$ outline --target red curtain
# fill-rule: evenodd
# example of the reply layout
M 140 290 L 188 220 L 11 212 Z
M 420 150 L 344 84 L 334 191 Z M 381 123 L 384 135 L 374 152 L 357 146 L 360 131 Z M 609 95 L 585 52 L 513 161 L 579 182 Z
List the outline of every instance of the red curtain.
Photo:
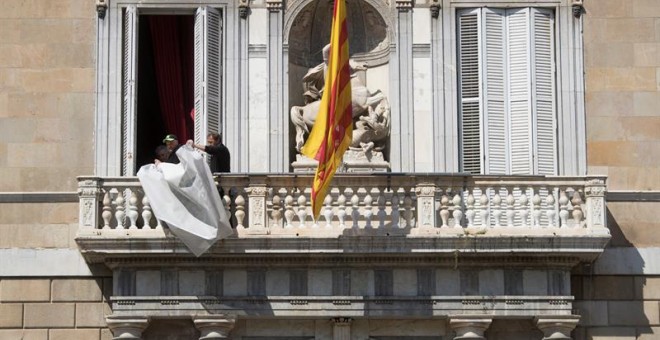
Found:
M 161 15 L 163 16 L 150 16 L 149 21 L 153 44 L 155 70 L 157 89 L 159 100 L 161 116 L 168 133 L 173 133 L 177 135 L 181 144 L 193 137 L 194 125 L 189 114 L 193 106 L 193 83 L 194 79 L 193 40 L 193 17 L 187 16 Z

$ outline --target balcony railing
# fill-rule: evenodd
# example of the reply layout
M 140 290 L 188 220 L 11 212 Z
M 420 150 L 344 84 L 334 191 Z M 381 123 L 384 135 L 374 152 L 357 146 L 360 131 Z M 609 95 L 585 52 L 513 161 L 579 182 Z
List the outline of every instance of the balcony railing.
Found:
M 335 176 L 330 193 L 324 200 L 320 218 L 316 221 L 311 217 L 310 194 L 311 175 L 287 175 L 227 174 L 218 178 L 225 192 L 224 200 L 238 237 L 290 236 L 315 238 L 348 235 L 410 235 L 419 236 L 466 235 L 594 235 L 607 236 L 609 232 L 606 226 L 605 197 L 605 177 L 483 176 L 432 174 L 388 174 L 358 175 L 342 174 Z M 139 235 L 162 235 L 165 227 L 154 214 L 137 178 L 133 177 L 79 177 L 80 221 L 79 235 L 129 235 L 135 230 L 140 230 Z

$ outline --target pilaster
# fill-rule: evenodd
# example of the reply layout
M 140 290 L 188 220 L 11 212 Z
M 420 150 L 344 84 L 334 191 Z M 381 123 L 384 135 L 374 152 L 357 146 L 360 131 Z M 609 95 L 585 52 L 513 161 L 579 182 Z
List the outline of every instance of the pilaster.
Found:
M 113 340 L 138 340 L 142 339 L 142 333 L 148 326 L 149 319 L 145 317 L 144 318 L 129 316 L 122 316 L 110 315 L 106 317 L 106 323 L 113 335 Z
M 454 340 L 486 340 L 484 334 L 492 322 L 492 318 L 466 315 L 461 315 L 459 316 L 454 316 L 450 317 L 449 322 L 450 327 L 454 330 L 455 334 Z
M 393 131 L 391 157 L 392 168 L 394 171 L 409 172 L 414 171 L 414 158 L 415 154 L 414 139 L 414 110 L 413 99 L 414 95 L 413 86 L 413 68 L 412 64 L 413 58 L 413 28 L 412 9 L 415 3 L 411 0 L 396 0 L 396 29 L 396 56 L 392 88 L 392 93 L 398 93 L 393 99 L 392 105 L 394 109 L 392 113 L 393 117 L 393 126 L 399 125 L 399 131 Z
M 351 340 L 351 325 L 352 319 L 344 317 L 338 317 L 332 319 L 333 323 L 333 340 Z
M 283 0 L 267 0 L 266 3 L 268 11 L 268 50 L 267 48 L 268 61 L 269 125 L 269 143 L 270 147 L 269 151 L 270 159 L 268 169 L 272 172 L 281 172 L 288 171 L 289 167 L 288 152 L 288 144 L 283 142 L 287 140 L 288 132 L 288 115 L 283 113 L 284 108 L 283 97 L 284 92 L 283 85 L 284 72 L 283 55 Z
M 212 340 L 229 339 L 229 334 L 234 327 L 236 321 L 235 317 L 226 315 L 208 315 L 206 316 L 195 316 L 193 320 L 195 327 L 201 332 L 199 340 Z
M 566 316 L 559 316 L 537 317 L 534 319 L 537 326 L 544 334 L 543 340 L 573 340 L 570 336 L 571 332 L 578 324 L 580 316 L 574 315 L 570 315 Z

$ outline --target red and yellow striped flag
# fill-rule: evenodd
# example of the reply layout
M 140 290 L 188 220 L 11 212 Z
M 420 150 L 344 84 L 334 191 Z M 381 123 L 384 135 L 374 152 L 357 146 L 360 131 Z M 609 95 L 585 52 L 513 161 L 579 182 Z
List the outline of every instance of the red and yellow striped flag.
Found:
M 331 181 L 337 168 L 340 164 L 344 153 L 351 142 L 353 126 L 352 113 L 348 36 L 346 18 L 346 7 L 345 0 L 335 0 L 331 33 L 330 48 L 324 89 L 318 114 L 311 132 L 302 150 L 303 155 L 316 159 L 319 163 L 316 171 L 312 188 L 311 201 L 314 220 L 318 219 L 320 211 Z

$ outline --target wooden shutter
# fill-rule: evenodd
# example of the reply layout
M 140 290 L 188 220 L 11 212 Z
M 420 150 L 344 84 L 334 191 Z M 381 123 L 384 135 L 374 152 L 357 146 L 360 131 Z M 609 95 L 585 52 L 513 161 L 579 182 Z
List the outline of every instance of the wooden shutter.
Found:
M 484 148 L 485 152 L 485 172 L 489 174 L 506 174 L 508 166 L 508 132 L 507 124 L 508 118 L 506 101 L 507 101 L 507 67 L 506 35 L 504 10 L 484 8 L 482 19 L 482 31 L 484 51 L 482 64 L 484 76 L 483 91 L 484 103 L 483 118 L 484 122 L 483 126 L 486 145 Z
M 482 172 L 481 130 L 480 69 L 479 24 L 480 12 L 477 10 L 459 12 L 458 17 L 459 65 L 459 82 L 460 98 L 459 107 L 461 123 L 461 147 L 462 171 L 479 174 Z
M 507 10 L 506 16 L 508 37 L 506 49 L 508 53 L 508 77 L 509 137 L 510 144 L 509 146 L 510 164 L 507 174 L 533 174 L 532 161 L 532 146 L 531 83 L 530 39 L 529 8 Z
M 554 16 L 551 10 L 533 8 L 532 13 L 532 51 L 534 88 L 532 99 L 533 105 L 533 117 L 535 121 L 535 138 L 536 162 L 534 170 L 535 174 L 553 175 L 557 174 L 556 119 L 555 90 L 554 35 Z
M 125 176 L 135 176 L 136 125 L 137 99 L 137 50 L 138 17 L 137 9 L 135 5 L 130 5 L 124 10 L 123 25 L 123 61 L 122 66 L 123 70 L 122 89 L 122 174 Z
M 222 19 L 219 11 L 211 7 L 202 7 L 197 10 L 195 17 L 194 35 L 195 71 L 195 84 L 194 91 L 195 98 L 194 141 L 199 144 L 206 144 L 206 134 L 213 132 L 219 132 L 219 128 L 221 97 L 221 50 L 222 46 L 221 35 L 221 25 Z

